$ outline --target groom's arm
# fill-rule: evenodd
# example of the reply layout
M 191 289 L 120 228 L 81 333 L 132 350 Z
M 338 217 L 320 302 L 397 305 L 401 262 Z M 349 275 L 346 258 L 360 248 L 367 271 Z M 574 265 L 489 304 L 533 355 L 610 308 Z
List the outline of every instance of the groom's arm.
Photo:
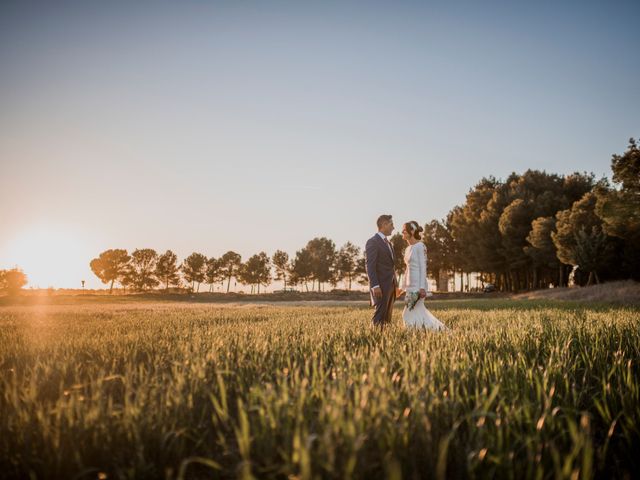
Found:
M 376 268 L 378 253 L 378 249 L 372 240 L 368 240 L 365 248 L 366 264 L 366 270 L 369 281 L 370 288 L 372 289 L 379 286 L 379 281 L 377 277 Z

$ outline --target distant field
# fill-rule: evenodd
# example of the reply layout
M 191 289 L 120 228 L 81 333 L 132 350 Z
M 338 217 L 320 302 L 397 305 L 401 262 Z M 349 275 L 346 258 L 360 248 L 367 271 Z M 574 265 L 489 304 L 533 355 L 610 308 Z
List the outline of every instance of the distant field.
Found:
M 640 307 L 640 283 L 632 280 L 612 282 L 580 288 L 563 288 L 540 290 L 522 293 L 513 297 L 517 299 L 556 300 L 568 301 L 587 302 L 614 303 L 624 305 L 634 305 Z
M 640 468 L 640 309 L 628 307 L 543 301 L 470 299 L 429 302 L 431 310 L 452 329 L 446 334 L 405 330 L 397 325 L 381 333 L 369 327 L 370 310 L 363 302 L 335 306 L 307 305 L 116 302 L 0 307 L 0 471 L 5 478 L 313 478 L 585 478 L 608 476 L 632 478 Z
M 253 294 L 231 293 L 184 293 L 155 291 L 142 293 L 124 294 L 115 290 L 112 295 L 106 290 L 30 290 L 23 290 L 21 295 L 17 297 L 0 296 L 0 306 L 25 305 L 59 305 L 131 303 L 211 303 L 224 304 L 269 303 L 306 304 L 310 302 L 322 302 L 330 304 L 350 304 L 355 305 L 368 303 L 369 296 L 368 292 L 358 291 L 334 290 L 326 292 L 306 292 L 302 291 Z M 471 302 L 477 305 L 496 305 L 496 300 L 508 301 L 513 300 L 524 306 L 533 304 L 562 305 L 566 306 L 570 303 L 585 303 L 601 305 L 640 306 L 640 282 L 630 280 L 605 283 L 588 287 L 544 289 L 514 294 L 502 292 L 483 293 L 479 292 L 435 292 L 429 300 L 430 304 L 440 304 L 454 305 L 451 300 Z

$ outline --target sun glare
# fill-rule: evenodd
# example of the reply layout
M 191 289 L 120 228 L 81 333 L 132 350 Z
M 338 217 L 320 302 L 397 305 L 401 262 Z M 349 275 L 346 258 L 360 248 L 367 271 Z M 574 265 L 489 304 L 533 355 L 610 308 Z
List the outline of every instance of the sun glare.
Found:
M 2 268 L 12 268 L 16 266 L 20 268 L 28 275 L 28 287 L 39 288 L 57 287 L 80 288 L 81 280 L 88 279 L 88 265 L 89 259 L 85 258 L 87 246 L 83 238 L 66 228 L 45 226 L 35 226 L 18 234 L 8 242 L 2 253 Z

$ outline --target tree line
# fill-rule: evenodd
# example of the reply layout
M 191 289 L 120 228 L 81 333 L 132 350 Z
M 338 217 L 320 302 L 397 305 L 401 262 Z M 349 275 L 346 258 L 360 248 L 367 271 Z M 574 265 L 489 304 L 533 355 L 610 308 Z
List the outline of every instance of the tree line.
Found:
M 492 177 L 482 178 L 468 193 L 463 204 L 454 207 L 444 219 L 426 222 L 423 240 L 428 249 L 429 275 L 438 281 L 438 290 L 446 289 L 439 283 L 459 275 L 461 291 L 470 288 L 470 273 L 478 273 L 481 281 L 495 284 L 501 291 L 514 291 L 567 285 L 572 275 L 575 282 L 582 285 L 617 279 L 640 279 L 640 152 L 637 141 L 631 138 L 626 151 L 621 155 L 613 154 L 611 164 L 613 185 L 605 178 L 597 180 L 593 173 L 575 173 L 564 176 L 530 169 L 522 174 L 513 173 L 504 181 Z M 218 283 L 229 292 L 232 279 L 251 287 L 252 294 L 276 280 L 284 282 L 284 287 L 301 286 L 306 290 L 324 290 L 326 285 L 337 286 L 341 281 L 350 291 L 353 284 L 366 285 L 365 260 L 361 249 L 349 241 L 338 250 L 333 241 L 322 236 L 311 240 L 291 257 L 280 249 L 270 257 L 262 251 L 243 261 L 238 253 L 230 250 L 217 259 L 195 251 L 179 264 L 176 254 L 169 250 L 161 255 L 152 249 L 136 249 L 130 254 L 124 249 L 106 250 L 90 262 L 91 270 L 112 291 L 116 282 L 126 289 L 141 291 L 157 288 L 185 287 L 191 291 L 199 291 L 202 283 L 209 285 L 209 292 Z M 0 293 L 16 294 L 28 281 L 21 269 L 0 270 Z M 394 248 L 398 275 L 404 271 L 403 254 L 406 245 L 399 232 L 389 238 Z
M 460 275 L 460 287 L 464 288 L 465 272 L 480 272 L 482 281 L 494 283 L 501 291 L 513 291 L 567 285 L 570 275 L 581 285 L 616 279 L 640 279 L 640 152 L 636 141 L 632 137 L 624 154 L 612 156 L 613 186 L 605 179 L 596 180 L 594 174 L 578 173 L 562 176 L 531 169 L 520 175 L 513 173 L 504 182 L 491 177 L 481 179 L 469 192 L 464 203 L 453 208 L 444 220 L 434 220 L 426 225 L 425 242 L 428 248 L 430 273 L 437 278 L 440 270 Z
M 594 173 L 553 174 L 536 170 L 528 170 L 522 174 L 513 173 L 504 181 L 491 177 L 481 179 L 467 194 L 464 203 L 453 208 L 443 220 L 426 222 L 423 240 L 427 247 L 429 275 L 438 281 L 460 275 L 460 290 L 469 289 L 469 273 L 478 273 L 481 281 L 492 283 L 501 291 L 514 291 L 567 285 L 571 275 L 577 284 L 589 284 L 607 280 L 632 278 L 640 280 L 640 150 L 632 137 L 624 154 L 612 156 L 613 186 L 605 178 L 596 180 Z M 252 293 L 276 280 L 284 281 L 284 286 L 301 286 L 322 291 L 326 285 L 336 286 L 341 281 L 349 291 L 354 282 L 366 286 L 365 260 L 360 248 L 348 242 L 338 250 L 332 240 L 322 237 L 311 240 L 291 258 L 285 251 L 277 250 L 270 258 L 264 251 L 252 256 L 245 263 L 237 252 L 230 251 L 218 258 L 192 253 L 180 265 L 175 254 L 169 250 L 160 255 L 152 249 L 136 250 L 129 255 L 125 249 L 107 250 L 91 262 L 92 271 L 112 289 L 115 282 L 135 290 L 145 290 L 161 286 L 165 289 L 184 283 L 191 291 L 199 291 L 201 283 L 208 284 L 211 292 L 215 284 L 225 285 L 228 293 L 232 278 L 245 285 L 250 285 Z M 405 244 L 399 231 L 390 238 L 395 252 L 397 274 L 403 273 Z
M 109 285 L 110 293 L 116 283 L 127 289 L 143 291 L 160 287 L 167 290 L 173 287 L 185 287 L 189 291 L 199 292 L 202 284 L 208 285 L 211 293 L 214 289 L 214 285 L 219 284 L 229 292 L 232 279 L 251 288 L 251 293 L 260 293 L 260 288 L 269 286 L 274 279 L 284 282 L 284 290 L 293 286 L 302 286 L 308 291 L 316 288 L 322 292 L 328 283 L 335 287 L 341 280 L 350 291 L 354 282 L 366 283 L 364 261 L 360 248 L 348 242 L 338 250 L 333 241 L 324 237 L 311 239 L 292 259 L 285 251 L 277 250 L 271 257 L 261 251 L 243 262 L 241 255 L 233 251 L 228 251 L 219 258 L 207 256 L 198 252 L 192 253 L 179 264 L 177 254 L 169 250 L 162 254 L 148 248 L 135 250 L 130 254 L 124 249 L 112 249 L 104 251 L 90 262 L 91 269 L 102 282 Z

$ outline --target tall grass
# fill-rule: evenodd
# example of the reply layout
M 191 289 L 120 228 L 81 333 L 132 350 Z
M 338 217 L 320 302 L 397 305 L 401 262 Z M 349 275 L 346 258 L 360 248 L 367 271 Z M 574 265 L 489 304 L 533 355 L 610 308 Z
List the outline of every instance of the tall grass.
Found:
M 506 308 L 491 310 L 462 307 L 434 308 L 434 312 L 453 329 L 446 334 L 390 328 L 381 333 L 369 327 L 370 310 L 356 307 L 232 307 L 164 304 L 128 306 L 119 305 L 20 307 L 0 309 L 0 472 L 8 478 L 287 478 L 478 478 L 583 478 L 631 475 L 640 468 L 640 378 L 640 317 L 636 309 L 614 309 Z

